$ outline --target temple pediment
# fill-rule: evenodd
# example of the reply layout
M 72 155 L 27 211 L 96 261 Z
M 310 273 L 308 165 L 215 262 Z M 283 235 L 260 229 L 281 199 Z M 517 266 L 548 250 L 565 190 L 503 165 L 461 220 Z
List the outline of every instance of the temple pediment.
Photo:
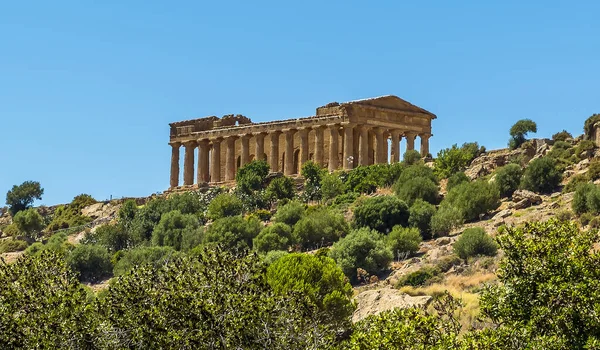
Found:
M 394 110 L 414 112 L 415 113 L 421 113 L 430 115 L 434 119 L 437 117 L 434 114 L 426 110 L 412 104 L 396 96 L 391 95 L 377 97 L 350 101 L 342 103 L 342 105 L 361 105 L 370 106 Z

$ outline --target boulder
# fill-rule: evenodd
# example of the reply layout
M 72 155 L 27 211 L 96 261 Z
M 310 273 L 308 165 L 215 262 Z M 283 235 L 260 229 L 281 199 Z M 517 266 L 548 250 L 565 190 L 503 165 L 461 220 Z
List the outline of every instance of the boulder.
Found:
M 518 190 L 513 193 L 512 198 L 513 202 L 517 203 L 521 203 L 521 205 L 525 204 L 525 207 L 528 207 L 532 205 L 537 205 L 541 203 L 542 203 L 542 197 L 533 192 L 526 190 Z
M 425 306 L 432 300 L 432 296 L 418 296 L 414 297 L 395 289 L 387 288 L 381 288 L 383 289 L 365 291 L 361 293 L 356 297 L 357 307 L 352 317 L 352 322 L 355 323 L 371 315 L 379 314 L 384 311 L 392 310 L 396 308 L 405 308 Z
M 504 209 L 496 214 L 493 218 L 493 220 L 500 220 L 505 218 L 511 215 L 512 215 L 512 210 L 508 209 Z

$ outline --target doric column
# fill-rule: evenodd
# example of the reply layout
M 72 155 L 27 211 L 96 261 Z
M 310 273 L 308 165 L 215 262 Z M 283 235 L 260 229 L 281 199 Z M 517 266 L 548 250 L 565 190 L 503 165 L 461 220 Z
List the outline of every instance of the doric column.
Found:
M 300 161 L 299 168 L 301 169 L 302 166 L 308 161 L 309 157 L 309 150 L 308 135 L 309 129 L 303 128 L 304 129 L 299 129 L 298 132 L 300 140 Z
M 180 152 L 180 148 L 181 144 L 177 142 L 170 144 L 172 148 L 171 162 L 170 177 L 170 188 L 174 188 L 179 186 L 179 166 Z
M 210 179 L 212 183 L 220 182 L 221 174 L 221 162 L 220 158 L 221 154 L 221 149 L 220 145 L 222 140 L 222 138 L 211 139 L 212 144 L 211 159 L 210 167 L 211 173 L 211 177 Z
M 264 139 L 266 134 L 262 132 L 254 134 L 255 146 L 255 154 L 256 152 L 255 159 L 258 160 L 266 160 L 265 158 L 264 145 Z
M 391 133 L 391 163 L 396 163 L 400 161 L 400 132 L 397 130 L 393 130 L 389 133 Z
M 197 180 L 197 184 L 209 182 L 209 146 L 207 140 L 198 140 L 198 146 L 199 150 L 198 159 Z
M 421 147 L 421 152 L 420 152 L 422 157 L 426 157 L 429 153 L 429 139 L 431 136 L 431 134 L 424 133 L 419 135 L 420 139 Z
M 366 126 L 362 125 L 360 127 L 359 154 L 359 165 L 368 165 L 368 129 Z
M 315 163 L 319 165 L 319 166 L 323 166 L 324 162 L 324 130 L 323 126 L 318 126 L 314 128 L 315 132 Z
M 414 142 L 416 135 L 416 133 L 412 132 L 405 132 L 405 136 L 407 140 L 407 151 L 415 150 L 414 149 Z
M 384 130 L 380 128 L 373 128 L 374 136 L 375 134 L 374 159 L 374 164 L 386 163 L 386 161 L 384 161 L 384 147 L 383 142 L 384 144 L 384 138 L 383 134 Z
M 332 125 L 328 125 L 329 130 L 330 134 L 329 153 L 328 168 L 330 172 L 337 170 L 339 166 L 339 153 L 338 149 L 339 139 L 339 125 L 334 124 Z
M 389 162 L 389 147 L 388 142 L 390 135 L 388 131 L 384 131 L 383 136 L 383 162 L 386 164 L 390 163 Z
M 185 150 L 184 161 L 184 185 L 189 186 L 194 184 L 194 151 L 196 147 L 196 141 L 189 141 L 184 143 Z
M 236 136 L 229 136 L 226 140 L 226 168 L 225 181 L 231 181 L 235 180 L 235 144 Z
M 241 144 L 241 146 L 240 167 L 245 165 L 245 164 L 249 163 L 250 159 L 250 154 L 249 139 L 252 135 L 245 135 L 247 134 L 240 136 Z
M 353 168 L 353 165 L 355 156 L 353 151 L 354 147 L 354 142 L 353 138 L 354 130 L 354 125 L 350 124 L 343 125 L 344 131 L 343 157 L 343 169 L 349 170 Z
M 296 130 L 292 129 L 285 131 L 285 159 L 284 174 L 289 176 L 294 174 L 294 134 Z
M 272 131 L 270 134 L 270 143 L 271 141 L 270 150 L 270 167 L 272 172 L 278 172 L 279 170 L 278 161 L 279 163 L 279 137 L 281 133 L 280 131 Z

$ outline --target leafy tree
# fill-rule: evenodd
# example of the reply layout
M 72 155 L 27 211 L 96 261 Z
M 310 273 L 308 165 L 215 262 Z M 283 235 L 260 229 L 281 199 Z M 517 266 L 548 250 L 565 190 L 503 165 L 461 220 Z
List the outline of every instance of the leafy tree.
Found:
M 405 201 L 407 204 L 412 205 L 417 200 L 423 200 L 430 203 L 436 203 L 438 198 L 439 190 L 438 186 L 434 182 L 427 178 L 423 177 L 416 177 L 403 182 L 398 182 L 395 187 L 395 191 L 399 198 Z
M 167 262 L 172 261 L 182 255 L 171 247 L 166 246 L 164 247 L 138 247 L 116 254 L 116 260 L 114 264 L 113 272 L 115 276 L 121 276 L 133 269 L 134 267 L 138 267 L 146 265 L 157 267 L 167 264 Z
M 305 297 L 314 305 L 321 319 L 325 322 L 340 325 L 348 322 L 350 316 L 354 310 L 354 306 L 352 302 L 352 287 L 347 281 L 343 273 L 332 258 L 325 256 L 318 256 L 298 253 L 284 255 L 269 266 L 267 272 L 267 281 L 276 293 L 283 296 L 296 293 Z
M 94 283 L 111 276 L 113 267 L 111 263 L 111 257 L 108 251 L 105 247 L 98 245 L 81 244 L 75 247 L 68 256 L 67 262 L 72 269 L 79 274 L 79 280 L 83 282 L 89 282 Z
M 456 173 L 463 171 L 479 153 L 479 148 L 476 142 L 469 144 L 465 144 L 460 148 L 455 144 L 449 148 L 443 149 L 438 152 L 437 157 L 434 162 L 435 166 L 435 172 L 439 178 L 447 178 Z
M 409 213 L 409 217 L 408 222 L 409 226 L 417 228 L 424 239 L 428 239 L 432 237 L 431 226 L 431 221 L 436 212 L 435 206 L 418 198 L 410 208 Z
M 87 232 L 81 242 L 84 244 L 97 244 L 106 248 L 109 252 L 114 253 L 118 251 L 133 247 L 135 243 L 134 243 L 133 239 L 125 228 L 120 224 L 112 225 L 114 224 L 105 224 L 96 228 L 94 232 Z
M 446 187 L 446 191 L 448 192 L 453 188 L 460 184 L 467 182 L 470 182 L 470 180 L 464 172 L 457 172 L 449 177 L 448 180 Z
M 274 217 L 274 221 L 277 222 L 284 223 L 292 227 L 301 219 L 305 216 L 305 206 L 301 203 L 296 201 L 292 201 L 280 207 L 279 207 Z
M 268 266 L 270 265 L 282 257 L 288 255 L 289 253 L 288 251 L 278 250 L 272 250 L 268 252 L 267 252 L 262 259 L 265 265 Z
M 539 193 L 550 193 L 557 187 L 562 179 L 562 175 L 556 167 L 556 162 L 552 158 L 546 157 L 541 157 L 530 162 L 523 175 L 521 183 L 521 187 L 528 190 Z
M 283 223 L 276 223 L 272 225 L 264 228 L 253 240 L 253 247 L 256 251 L 263 252 L 268 252 L 274 250 L 286 250 L 292 242 L 291 227 Z
M 523 144 L 526 140 L 525 136 L 530 132 L 537 133 L 537 124 L 533 121 L 529 119 L 523 119 L 516 122 L 510 129 L 510 135 L 511 137 L 509 142 L 509 146 L 511 149 L 515 149 Z
M 443 236 L 449 234 L 451 230 L 459 226 L 464 222 L 463 215 L 460 209 L 447 205 L 441 205 L 437 212 L 432 216 L 431 221 L 431 230 L 433 236 Z
M 392 252 L 385 242 L 383 234 L 365 227 L 353 231 L 345 237 L 334 244 L 329 254 L 337 263 L 348 278 L 354 283 L 358 282 L 357 269 L 359 268 L 363 269 L 372 275 L 376 275 L 387 269 L 389 264 L 393 258 Z
M 433 170 L 429 167 L 423 164 L 416 164 L 414 165 L 408 166 L 403 170 L 398 179 L 396 184 L 403 183 L 415 178 L 425 178 L 431 180 L 436 186 L 439 182 L 438 179 Z
M 332 209 L 321 208 L 313 211 L 305 217 L 301 219 L 294 225 L 292 237 L 294 241 L 300 244 L 306 249 L 311 249 L 316 247 L 333 243 L 348 232 L 348 225 L 342 214 Z
M 42 217 L 35 208 L 30 208 L 25 210 L 20 211 L 14 216 L 13 221 L 16 226 L 20 232 L 24 235 L 24 237 L 30 241 L 36 240 L 39 236 L 41 231 L 44 227 L 44 221 Z
M 408 228 L 399 226 L 395 226 L 391 232 L 387 235 L 385 239 L 388 246 L 395 256 L 399 258 L 405 254 L 412 254 L 418 251 L 422 238 L 420 233 L 418 229 L 414 228 Z
M 321 181 L 321 188 L 322 196 L 323 200 L 327 201 L 331 201 L 336 197 L 344 193 L 344 184 L 338 174 L 334 173 L 330 174 L 325 174 Z
M 456 255 L 465 260 L 470 257 L 480 255 L 495 256 L 497 251 L 497 246 L 492 237 L 487 234 L 483 228 L 479 227 L 469 228 L 465 230 L 454 244 L 453 249 Z
M 208 216 L 210 219 L 215 220 L 227 217 L 239 215 L 243 212 L 243 204 L 241 200 L 232 194 L 224 194 L 219 195 L 212 201 L 208 207 Z
M 270 168 L 267 162 L 263 160 L 255 160 L 239 168 L 236 174 L 236 189 L 243 193 L 250 194 L 263 188 L 265 183 L 265 179 L 269 173 Z
M 409 150 L 404 153 L 403 158 L 403 162 L 407 165 L 414 165 L 420 162 L 421 160 L 421 156 L 419 152 L 415 150 Z
M 562 131 L 552 135 L 552 140 L 557 141 L 566 141 L 567 139 L 571 139 L 573 138 L 572 134 L 568 132 L 565 130 Z
M 580 232 L 574 222 L 560 222 L 553 219 L 546 222 L 534 223 L 527 223 L 524 227 L 508 228 L 497 239 L 505 254 L 499 268 L 498 274 L 501 284 L 486 287 L 481 297 L 481 309 L 485 316 L 490 317 L 493 322 L 500 323 L 519 329 L 523 328 L 528 330 L 532 337 L 541 336 L 552 336 L 565 341 L 564 348 L 580 349 L 600 333 L 600 323 L 597 314 L 600 303 L 600 271 L 597 267 L 600 254 L 594 246 L 598 239 L 598 232 L 594 230 Z
M 135 201 L 131 199 L 124 202 L 119 209 L 118 215 L 119 223 L 123 225 L 123 227 L 128 228 L 130 227 L 132 222 L 135 218 L 138 211 L 138 207 Z
M 283 176 L 278 178 L 273 179 L 269 184 L 266 189 L 266 197 L 273 201 L 285 199 L 293 199 L 295 195 L 295 183 L 291 178 Z
M 14 185 L 11 190 L 7 192 L 6 199 L 6 204 L 8 205 L 10 214 L 14 216 L 20 211 L 24 210 L 30 207 L 36 199 L 41 200 L 44 190 L 37 181 L 26 181 L 19 185 Z
M 253 217 L 246 219 L 239 215 L 226 217 L 216 220 L 209 226 L 204 235 L 204 243 L 217 243 L 228 249 L 244 249 L 251 248 L 253 239 L 258 235 L 261 230 L 262 226 L 259 220 Z
M 578 185 L 575 192 L 572 203 L 572 208 L 575 213 L 579 215 L 586 213 L 596 214 L 600 213 L 600 188 L 593 184 L 589 183 L 584 183 Z
M 496 170 L 495 178 L 495 182 L 499 189 L 501 197 L 506 197 L 511 196 L 514 191 L 518 189 L 519 183 L 520 183 L 523 172 L 520 166 L 516 164 L 509 164 Z
M 55 234 L 51 236 L 45 244 L 41 242 L 37 242 L 31 245 L 26 249 L 25 254 L 33 256 L 34 255 L 39 255 L 47 251 L 65 256 L 75 247 L 67 241 L 68 236 L 65 232 L 61 232 Z
M 479 180 L 474 182 L 464 183 L 459 185 L 454 188 L 448 193 L 446 198 L 442 203 L 440 209 L 448 207 L 456 208 L 460 212 L 463 219 L 468 221 L 478 219 L 480 214 L 484 214 L 491 210 L 496 209 L 500 204 L 500 195 L 498 187 L 483 180 Z
M 156 226 L 152 235 L 152 244 L 155 246 L 170 246 L 177 250 L 188 250 L 201 243 L 202 230 L 199 226 L 198 220 L 193 214 L 182 214 L 178 209 L 173 211 L 163 214 L 160 221 Z
M 367 198 L 359 202 L 354 211 L 354 224 L 357 228 L 366 227 L 385 233 L 389 232 L 394 226 L 398 225 L 407 226 L 408 222 L 409 212 L 408 207 L 405 202 L 394 196 L 381 196 L 375 197 Z

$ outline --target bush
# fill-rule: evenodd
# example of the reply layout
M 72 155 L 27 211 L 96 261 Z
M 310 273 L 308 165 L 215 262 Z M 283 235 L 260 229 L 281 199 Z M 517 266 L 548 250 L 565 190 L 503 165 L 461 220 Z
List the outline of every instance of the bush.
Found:
M 285 199 L 293 199 L 295 195 L 295 185 L 294 180 L 288 177 L 282 176 L 272 180 L 267 187 L 265 192 L 266 196 L 269 200 L 274 201 Z
M 572 219 L 573 217 L 573 212 L 572 212 L 568 210 L 561 210 L 556 213 L 556 218 L 560 221 L 568 221 Z
M 15 216 L 20 211 L 30 208 L 35 199 L 41 200 L 44 190 L 37 181 L 26 181 L 19 185 L 14 185 L 11 190 L 8 191 L 6 197 L 6 203 L 9 208 L 10 215 Z
M 532 161 L 526 169 L 522 178 L 521 187 L 528 190 L 538 193 L 550 193 L 557 187 L 562 179 L 562 175 L 556 167 L 556 163 L 553 159 L 546 157 L 541 157 Z
M 292 201 L 278 208 L 274 217 L 274 221 L 286 224 L 292 227 L 301 219 L 305 216 L 305 206 L 301 203 L 296 201 Z
M 164 247 L 140 247 L 125 251 L 120 254 L 120 258 L 116 262 L 113 269 L 114 276 L 119 276 L 123 275 L 135 267 L 149 264 L 156 267 L 163 265 L 168 261 L 173 260 L 182 254 L 178 252 L 171 247 L 166 246 Z
M 31 241 L 35 240 L 39 237 L 40 233 L 44 226 L 44 222 L 43 219 L 36 209 L 31 208 L 24 210 L 20 211 L 14 216 L 13 221 L 15 225 L 21 234 Z
M 418 229 L 414 228 L 406 228 L 399 226 L 395 226 L 391 232 L 385 238 L 387 245 L 394 254 L 396 258 L 404 257 L 407 255 L 412 254 L 418 251 L 422 238 Z
M 403 158 L 403 162 L 407 165 L 413 165 L 419 163 L 421 159 L 421 156 L 419 152 L 415 150 L 409 150 L 404 153 Z
M 574 192 L 579 184 L 588 183 L 589 179 L 587 174 L 580 174 L 573 176 L 569 181 L 567 185 L 565 186 L 564 187 L 562 191 L 563 193 L 567 193 Z
M 330 256 L 334 259 L 348 278 L 354 283 L 358 282 L 357 269 L 361 268 L 371 275 L 376 275 L 387 269 L 393 258 L 390 248 L 386 246 L 383 235 L 376 231 L 365 228 L 352 231 L 352 232 L 334 244 L 330 252 Z
M 305 201 L 313 200 L 317 200 L 321 199 L 321 181 L 324 175 L 327 173 L 326 169 L 321 168 L 321 166 L 314 162 L 309 160 L 304 164 L 302 165 L 301 174 L 305 180 L 304 191 L 304 195 Z
M 72 202 L 65 206 L 61 206 L 55 211 L 54 216 L 47 228 L 47 230 L 51 231 L 82 226 L 92 221 L 92 218 L 82 215 L 81 210 L 88 206 L 96 203 L 96 200 L 89 195 L 85 194 L 81 194 L 73 198 Z
M 470 180 L 464 172 L 457 172 L 448 178 L 448 181 L 446 187 L 446 191 L 448 192 L 453 188 L 460 184 L 467 182 L 470 182 Z
M 457 208 L 450 206 L 442 205 L 432 217 L 431 220 L 431 231 L 433 236 L 436 237 L 448 235 L 453 229 L 461 225 L 464 221 L 461 211 Z
M 424 239 L 428 239 L 432 237 L 431 226 L 431 221 L 436 212 L 435 206 L 422 200 L 418 199 L 414 203 L 410 208 L 409 213 L 409 218 L 408 222 L 409 226 L 417 228 L 420 231 L 421 235 Z
M 269 166 L 265 160 L 254 160 L 239 168 L 236 174 L 236 190 L 246 194 L 250 194 L 263 188 L 264 186 L 266 176 L 269 174 Z
M 483 152 L 485 148 L 480 149 L 478 143 L 466 143 L 459 149 L 456 143 L 450 148 L 443 149 L 438 152 L 437 157 L 434 162 L 435 166 L 435 172 L 439 178 L 447 178 L 456 173 L 461 172 L 470 164 L 473 159 Z
M 227 249 L 247 249 L 252 247 L 252 241 L 259 233 L 262 227 L 260 222 L 258 219 L 252 218 L 245 219 L 241 216 L 231 216 L 215 220 L 207 229 L 204 236 L 203 243 L 216 243 L 220 244 Z
M 293 240 L 301 245 L 304 249 L 311 249 L 333 243 L 348 232 L 348 225 L 342 214 L 332 209 L 319 209 L 312 212 L 297 222 L 293 229 Z
M 453 254 L 451 255 L 445 256 L 437 260 L 435 266 L 439 270 L 444 273 L 449 271 L 452 267 L 461 265 L 462 261 L 457 255 Z
M 329 323 L 347 322 L 354 309 L 351 297 L 353 293 L 351 285 L 347 283 L 344 275 L 333 259 L 325 256 L 316 256 L 299 253 L 285 255 L 274 262 L 267 268 L 267 281 L 276 293 L 280 295 L 286 295 L 297 293 L 307 298 L 319 310 L 320 318 Z
M 69 243 L 67 239 L 68 238 L 67 233 L 61 232 L 55 234 L 51 236 L 45 244 L 38 242 L 31 245 L 26 249 L 25 254 L 33 256 L 34 255 L 40 255 L 43 251 L 56 253 L 65 256 L 73 249 L 73 245 Z
M 69 265 L 78 275 L 80 281 L 94 283 L 111 276 L 113 267 L 111 263 L 111 257 L 107 249 L 103 246 L 95 245 L 82 244 L 75 247 L 69 255 L 67 261 Z
M 582 140 L 584 141 L 580 141 L 575 150 L 575 152 L 576 156 L 580 158 L 580 159 L 587 158 L 590 153 L 594 150 L 596 146 L 594 142 L 590 140 Z
M 412 205 L 415 201 L 420 199 L 430 203 L 436 203 L 438 198 L 439 190 L 437 185 L 429 179 L 421 177 L 416 177 L 404 182 L 398 182 L 394 189 L 399 198 L 405 201 L 408 205 Z
M 344 185 L 337 173 L 333 173 L 331 174 L 325 174 L 321 181 L 321 185 L 322 199 L 327 202 L 332 200 L 338 196 L 344 193 Z
M 367 227 L 383 233 L 388 233 L 395 225 L 407 226 L 409 215 L 408 207 L 405 202 L 393 196 L 378 196 L 364 199 L 358 203 L 354 211 L 354 224 L 356 228 Z
M 567 139 L 571 139 L 573 138 L 572 134 L 568 132 L 565 130 L 562 131 L 557 133 L 553 135 L 552 136 L 552 140 L 557 141 L 566 141 Z
M 593 184 L 589 183 L 585 183 L 577 186 L 573 199 L 572 204 L 572 208 L 575 213 L 579 215 L 586 213 L 596 214 L 600 213 L 600 188 Z
M 360 194 L 355 192 L 348 192 L 336 197 L 333 202 L 333 205 L 340 206 L 354 203 L 360 196 Z
M 600 161 L 596 159 L 595 159 L 590 162 L 587 173 L 586 172 L 588 179 L 589 179 L 593 181 L 599 179 L 600 177 Z
M 156 226 L 152 234 L 152 245 L 157 246 L 170 246 L 177 250 L 188 250 L 201 243 L 202 230 L 199 226 L 198 220 L 193 214 L 182 214 L 178 209 L 170 212 L 163 214 L 160 221 Z
M 3 240 L 0 240 L 0 254 L 3 253 L 22 251 L 26 249 L 28 247 L 28 243 L 26 241 L 14 239 L 7 239 Z
M 440 274 L 440 270 L 435 267 L 429 266 L 424 266 L 420 268 L 420 269 L 402 276 L 398 281 L 396 287 L 409 286 L 416 287 L 425 286 L 432 279 Z
M 252 213 L 252 214 L 262 221 L 268 221 L 271 217 L 272 215 L 270 211 L 263 209 L 259 209 Z
M 516 164 L 509 164 L 496 170 L 495 178 L 495 182 L 499 189 L 501 197 L 508 197 L 512 195 L 514 191 L 518 189 L 521 178 L 523 173 L 521 167 Z
M 454 244 L 453 249 L 456 255 L 465 260 L 470 257 L 481 255 L 492 256 L 496 255 L 497 249 L 497 245 L 494 241 L 493 238 L 488 235 L 483 228 L 476 227 L 466 229 Z
M 275 250 L 287 250 L 288 246 L 292 243 L 291 231 L 291 227 L 283 223 L 276 223 L 263 229 L 253 240 L 253 247 L 256 251 L 263 252 L 267 252 Z
M 596 229 L 600 228 L 600 219 L 598 217 L 594 217 L 589 223 L 590 228 Z
M 219 195 L 209 204 L 208 209 L 208 217 L 213 220 L 221 219 L 221 218 L 234 216 L 242 214 L 243 208 L 243 204 L 241 200 L 234 195 L 225 193 Z
M 526 140 L 525 136 L 530 132 L 537 132 L 537 127 L 536 123 L 529 119 L 523 119 L 518 121 L 511 127 L 510 132 L 511 137 L 509 142 L 509 146 L 511 149 L 515 149 L 522 145 Z
M 109 252 L 114 253 L 118 251 L 133 247 L 134 243 L 132 238 L 122 224 L 116 225 L 107 224 L 97 227 L 94 232 L 86 232 L 81 242 L 83 244 L 97 244 L 107 248 Z
M 461 184 L 451 190 L 444 201 L 442 202 L 441 207 L 451 206 L 459 210 L 463 219 L 468 221 L 478 219 L 480 214 L 484 214 L 491 210 L 496 209 L 500 204 L 500 194 L 498 189 L 495 185 L 491 184 L 484 180 L 479 180 L 473 182 Z
M 582 226 L 586 226 L 595 218 L 593 214 L 589 213 L 584 213 L 580 215 L 579 220 Z

